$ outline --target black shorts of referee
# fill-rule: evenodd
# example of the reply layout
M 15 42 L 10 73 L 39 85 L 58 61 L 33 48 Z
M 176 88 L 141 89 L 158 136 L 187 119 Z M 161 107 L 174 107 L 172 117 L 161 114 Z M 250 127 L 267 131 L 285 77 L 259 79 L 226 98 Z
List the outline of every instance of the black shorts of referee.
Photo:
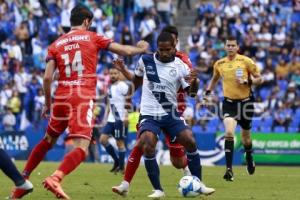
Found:
M 254 114 L 254 96 L 250 96 L 244 99 L 231 99 L 226 97 L 225 96 L 223 101 L 222 108 L 221 116 L 223 120 L 227 117 L 231 117 L 235 119 L 242 129 L 246 130 L 250 130 L 252 126 L 252 118 Z

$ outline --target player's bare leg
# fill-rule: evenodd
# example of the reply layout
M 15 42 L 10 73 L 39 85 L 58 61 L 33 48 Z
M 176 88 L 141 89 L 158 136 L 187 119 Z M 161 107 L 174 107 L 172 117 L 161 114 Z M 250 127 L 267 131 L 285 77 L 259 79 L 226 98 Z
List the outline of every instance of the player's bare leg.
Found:
M 237 125 L 237 121 L 233 118 L 231 117 L 227 117 L 222 121 L 224 122 L 225 130 L 225 149 L 226 167 L 226 171 L 223 177 L 226 181 L 233 181 L 234 179 L 232 167 L 233 158 L 234 146 L 234 133 Z
M 248 130 L 242 129 L 241 136 L 242 134 L 242 141 L 245 151 L 245 156 L 247 167 L 247 171 L 249 175 L 253 175 L 255 171 L 255 164 L 252 153 L 253 153 L 252 148 L 252 142 L 250 132 L 250 130 Z
M 82 138 L 75 138 L 74 141 L 75 149 L 70 152 L 66 155 L 65 156 L 61 164 L 57 170 L 50 176 L 46 178 L 43 182 L 44 187 L 48 190 L 52 192 L 58 198 L 66 199 L 70 199 L 70 198 L 63 190 L 61 186 L 61 182 L 66 175 L 67 175 L 77 168 L 85 159 L 87 155 L 89 143 L 90 143 L 90 140 Z

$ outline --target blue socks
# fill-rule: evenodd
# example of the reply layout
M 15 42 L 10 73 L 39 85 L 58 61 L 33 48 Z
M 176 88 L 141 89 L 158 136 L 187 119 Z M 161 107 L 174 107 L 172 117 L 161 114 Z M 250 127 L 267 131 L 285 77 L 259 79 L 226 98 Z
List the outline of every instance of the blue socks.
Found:
M 160 183 L 160 172 L 159 167 L 157 163 L 155 155 L 151 156 L 144 156 L 145 166 L 147 173 L 152 185 L 155 190 L 159 190 L 163 191 L 163 190 Z
M 119 155 L 119 167 L 120 169 L 124 169 L 124 163 L 125 157 L 126 149 L 119 149 L 119 153 L 118 151 Z
M 118 158 L 115 152 L 115 150 L 111 144 L 110 143 L 106 143 L 108 144 L 105 146 L 106 151 L 113 159 L 116 164 L 119 164 Z
M 13 181 L 16 186 L 20 186 L 20 185 L 24 184 L 25 180 L 17 169 L 15 165 L 14 164 L 11 159 L 3 149 L 0 149 L 0 169 Z
M 200 161 L 200 157 L 197 149 L 196 151 L 192 152 L 187 152 L 188 166 L 190 170 L 192 175 L 197 176 L 201 181 L 202 179 L 202 167 Z

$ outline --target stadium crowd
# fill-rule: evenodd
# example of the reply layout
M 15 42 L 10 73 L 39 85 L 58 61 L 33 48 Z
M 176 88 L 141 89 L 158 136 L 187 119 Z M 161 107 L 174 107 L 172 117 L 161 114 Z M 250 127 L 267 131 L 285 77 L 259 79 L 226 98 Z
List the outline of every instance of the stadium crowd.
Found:
M 300 122 L 300 2 L 296 0 L 249 0 L 239 1 L 235 0 L 217 1 L 200 1 L 196 6 L 197 16 L 194 26 L 188 38 L 181 38 L 181 40 L 187 39 L 188 44 L 185 49 L 189 54 L 194 67 L 199 70 L 200 88 L 196 100 L 187 98 L 188 107 L 185 113 L 185 117 L 193 127 L 194 132 L 215 132 L 224 128 L 218 117 L 212 113 L 212 109 L 202 106 L 201 101 L 203 90 L 211 76 L 213 63 L 218 59 L 224 56 L 223 43 L 227 35 L 235 35 L 238 39 L 241 53 L 250 57 L 255 61 L 261 70 L 264 78 L 264 84 L 253 90 L 257 99 L 255 106 L 256 119 L 253 120 L 253 130 L 263 132 L 299 132 Z M 20 122 L 26 118 L 35 126 L 39 125 L 42 106 L 44 102 L 43 92 L 41 88 L 45 64 L 44 59 L 46 55 L 48 45 L 61 35 L 69 30 L 69 23 L 70 11 L 78 1 L 74 0 L 60 0 L 38 1 L 34 0 L 20 1 L 0 0 L 0 115 L 1 125 L 6 130 L 20 130 Z M 90 8 L 94 14 L 94 22 L 91 29 L 97 32 L 124 44 L 133 44 L 139 39 L 143 39 L 149 42 L 152 50 L 156 48 L 155 40 L 162 27 L 174 23 L 176 6 L 173 0 L 86 0 L 81 2 Z M 98 65 L 98 94 L 105 94 L 109 83 L 108 69 L 114 56 L 107 52 L 102 52 Z M 125 57 L 125 63 L 132 70 L 137 57 Z M 221 84 L 215 92 L 215 102 L 220 102 L 221 92 Z M 134 106 L 139 106 L 140 91 L 137 91 L 133 99 Z M 103 109 L 98 110 L 98 114 L 103 114 Z

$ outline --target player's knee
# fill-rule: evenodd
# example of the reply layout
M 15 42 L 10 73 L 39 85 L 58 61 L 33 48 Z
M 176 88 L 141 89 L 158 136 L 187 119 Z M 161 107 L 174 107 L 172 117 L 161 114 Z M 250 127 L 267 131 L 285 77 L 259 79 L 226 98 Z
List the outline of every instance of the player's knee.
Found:
M 154 155 L 155 153 L 156 148 L 155 150 L 155 144 L 153 144 L 153 142 L 148 141 L 143 144 L 143 148 L 144 154 L 150 156 L 150 155 Z
M 106 146 L 108 142 L 108 140 L 107 136 L 103 135 L 101 135 L 99 141 L 101 145 Z
M 123 139 L 119 140 L 121 139 L 117 140 L 117 143 L 116 141 L 118 149 L 125 149 L 125 144 Z
M 234 131 L 232 130 L 226 130 L 225 137 L 229 138 L 233 138 L 234 136 Z

